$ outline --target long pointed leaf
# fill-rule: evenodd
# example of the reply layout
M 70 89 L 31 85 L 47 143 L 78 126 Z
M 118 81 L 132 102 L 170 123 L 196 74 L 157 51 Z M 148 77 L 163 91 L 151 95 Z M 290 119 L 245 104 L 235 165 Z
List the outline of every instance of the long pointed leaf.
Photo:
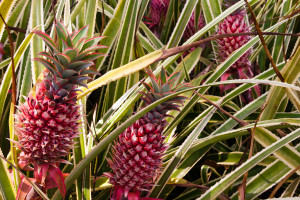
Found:
M 31 29 L 36 28 L 34 27 L 39 27 L 39 31 L 40 30 L 44 32 L 44 28 L 43 9 L 43 0 L 32 0 L 31 11 L 31 15 L 30 19 L 31 21 L 30 26 L 31 24 Z M 38 53 L 39 53 L 45 50 L 44 49 L 43 43 L 41 38 L 35 35 L 31 42 L 31 59 L 36 58 Z M 32 59 L 32 64 L 31 63 L 32 69 L 32 76 L 34 85 L 39 75 L 43 70 L 44 69 L 37 61 L 33 61 Z
M 206 192 L 199 198 L 196 200 L 205 200 L 214 199 L 220 194 L 236 180 L 259 162 L 265 158 L 269 155 L 282 147 L 300 136 L 300 129 L 298 129 L 284 137 L 258 153 L 250 159 L 245 162 L 245 163 L 229 174 Z
M 5 21 L 6 23 L 8 19 L 11 11 L 13 7 L 17 1 L 18 0 L 2 0 L 0 4 L 0 12 L 2 15 Z M 0 40 L 2 37 L 2 35 L 5 29 L 5 25 L 1 19 L 0 24 Z
M 0 97 L 1 95 L 0 102 L 0 116 L 2 116 L 5 100 L 7 96 L 7 94 L 11 84 L 12 68 L 11 64 L 10 64 L 4 75 L 1 83 L 0 92 Z M 30 33 L 23 42 L 17 50 L 14 57 L 15 65 L 16 69 L 14 70 L 17 70 L 19 62 L 30 42 L 34 34 L 35 33 Z

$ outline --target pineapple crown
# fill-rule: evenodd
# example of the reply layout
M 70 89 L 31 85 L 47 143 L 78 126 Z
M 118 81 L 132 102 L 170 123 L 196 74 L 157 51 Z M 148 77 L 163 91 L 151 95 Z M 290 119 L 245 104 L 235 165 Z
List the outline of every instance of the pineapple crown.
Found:
M 188 88 L 188 84 L 184 83 L 178 84 L 178 81 L 180 76 L 179 72 L 171 74 L 169 77 L 163 67 L 158 78 L 157 79 L 150 69 L 146 69 L 146 73 L 147 73 L 151 81 L 152 87 L 146 83 L 142 82 L 145 87 L 147 91 L 145 92 L 141 92 L 144 96 L 140 98 L 145 102 L 146 106 L 158 100 L 167 96 Z M 161 119 L 167 116 L 166 113 L 170 110 L 176 110 L 180 111 L 179 107 L 182 105 L 187 98 L 183 96 L 176 96 L 164 102 L 156 107 L 146 114 L 150 120 L 157 119 Z
M 94 51 L 102 48 L 106 48 L 106 46 L 98 45 L 98 43 L 104 36 L 100 36 L 89 39 L 86 39 L 87 32 L 88 30 L 88 26 L 86 26 L 77 31 L 75 31 L 70 34 L 63 25 L 59 21 L 55 25 L 55 39 L 53 40 L 50 36 L 43 32 L 38 30 L 35 31 L 35 34 L 39 35 L 43 40 L 48 48 L 47 52 L 45 51 L 38 54 L 46 58 L 37 58 L 33 59 L 44 65 L 52 76 L 49 81 L 50 85 L 57 85 L 57 89 L 58 88 L 62 89 L 64 94 L 68 91 L 73 90 L 76 85 L 87 87 L 83 80 L 92 79 L 86 75 L 91 74 L 97 74 L 99 73 L 89 68 L 94 65 L 94 60 L 105 55 L 101 53 L 94 53 Z

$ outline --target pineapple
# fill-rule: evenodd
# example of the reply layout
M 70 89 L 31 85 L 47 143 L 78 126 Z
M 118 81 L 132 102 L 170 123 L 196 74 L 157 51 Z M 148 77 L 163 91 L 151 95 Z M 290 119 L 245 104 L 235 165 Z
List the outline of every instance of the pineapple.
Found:
M 152 26 L 156 26 L 159 25 L 160 21 L 161 21 L 162 17 L 165 17 L 170 1 L 171 0 L 152 0 L 150 3 L 150 14 L 152 22 Z
M 79 107 L 76 103 L 77 99 L 78 85 L 87 87 L 84 81 L 90 78 L 86 75 L 98 73 L 90 68 L 95 64 L 92 61 L 103 55 L 99 53 L 92 53 L 96 50 L 105 47 L 97 44 L 103 37 L 97 37 L 86 40 L 86 34 L 89 27 L 84 27 L 78 31 L 69 34 L 61 23 L 57 22 L 55 29 L 56 37 L 55 41 L 46 34 L 40 31 L 34 31 L 37 35 L 41 36 L 48 48 L 48 52 L 41 52 L 39 55 L 45 58 L 34 58 L 46 67 L 44 71 L 44 79 L 37 83 L 35 94 L 31 93 L 26 99 L 25 103 L 19 106 L 16 116 L 16 124 L 15 128 L 18 138 L 17 145 L 21 151 L 19 158 L 19 166 L 24 169 L 28 169 L 30 165 L 34 166 L 34 170 L 35 178 L 41 185 L 45 184 L 45 177 L 48 171 L 50 175 L 57 175 L 63 177 L 58 167 L 60 162 L 68 162 L 62 159 L 67 155 L 74 146 L 73 139 L 77 137 L 79 133 L 79 119 L 80 115 L 79 111 Z
M 152 29 L 152 30 L 157 37 L 159 37 L 161 33 L 161 27 L 159 27 L 160 23 L 163 22 L 163 21 L 165 17 L 169 6 L 170 0 L 152 0 L 150 3 L 150 22 L 147 22 L 148 25 L 149 23 L 149 28 Z
M 178 110 L 186 98 L 182 96 L 177 96 L 167 101 L 156 107 L 134 123 L 123 132 L 119 136 L 113 147 L 113 153 L 112 160 L 108 158 L 108 162 L 113 172 L 114 173 L 105 173 L 105 176 L 109 177 L 109 182 L 115 186 L 115 190 L 112 199 L 116 200 L 120 200 L 125 197 L 129 200 L 139 198 L 140 191 L 149 189 L 152 185 L 160 170 L 162 162 L 161 158 L 164 152 L 167 148 L 167 144 L 164 143 L 165 136 L 163 134 L 163 130 L 167 123 L 165 118 L 168 117 L 167 112 L 171 110 Z M 179 73 L 172 74 L 168 77 L 165 70 L 163 68 L 159 78 L 156 78 L 150 70 L 146 71 L 151 80 L 152 87 L 145 83 L 143 83 L 147 91 L 148 92 L 142 92 L 143 96 L 142 99 L 146 105 L 148 105 L 155 101 L 168 95 L 187 88 L 187 84 L 177 84 Z
M 188 23 L 183 36 L 184 39 L 187 40 L 192 36 L 199 30 L 205 26 L 204 21 L 202 15 L 199 16 L 198 24 L 198 28 L 196 31 L 195 20 L 195 12 L 193 12 Z
M 245 33 L 250 31 L 250 28 L 247 22 L 246 17 L 246 9 L 239 9 L 224 19 L 219 25 L 217 32 L 217 34 Z M 243 54 L 221 77 L 221 81 L 227 80 L 227 79 L 231 74 L 233 78 L 242 79 L 253 78 L 252 65 L 249 59 L 250 53 L 251 55 L 251 50 L 249 50 Z M 223 38 L 217 40 L 219 50 L 218 55 L 221 62 L 225 61 L 231 53 L 238 49 L 248 42 L 252 38 L 248 35 L 240 36 Z M 252 100 L 251 95 L 251 88 L 242 95 L 242 99 L 244 102 L 248 102 Z M 231 88 L 235 87 L 235 84 L 225 86 L 221 85 L 220 87 L 221 93 Z M 226 6 L 228 7 L 236 2 L 236 0 L 227 0 Z M 256 86 L 255 89 L 258 96 L 260 93 L 258 86 Z
M 240 10 L 225 18 L 219 25 L 218 29 L 217 34 L 240 33 L 248 32 L 251 30 L 250 29 L 246 22 L 245 17 L 246 13 L 245 10 Z M 234 51 L 238 49 L 248 42 L 250 40 L 250 36 L 248 35 L 244 35 L 246 36 L 229 37 L 220 39 L 217 40 L 219 49 L 219 56 L 221 61 L 225 61 L 230 54 Z M 250 51 L 247 51 L 243 56 L 236 61 L 228 70 L 228 72 L 230 72 L 234 73 L 244 68 L 250 68 L 251 64 L 251 63 L 249 59 Z

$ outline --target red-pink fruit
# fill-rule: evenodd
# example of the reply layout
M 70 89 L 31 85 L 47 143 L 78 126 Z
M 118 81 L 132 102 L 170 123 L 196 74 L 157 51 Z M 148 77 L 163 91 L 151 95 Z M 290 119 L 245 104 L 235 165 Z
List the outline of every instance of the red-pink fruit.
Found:
M 244 12 L 240 11 L 240 12 L 233 14 L 230 15 L 223 20 L 224 21 L 219 24 L 219 27 L 217 31 L 217 34 L 243 33 L 249 32 L 250 29 L 246 22 Z M 220 39 L 217 40 L 219 49 L 219 56 L 221 61 L 223 61 L 227 59 L 230 54 L 234 51 L 238 49 L 248 42 L 250 40 L 250 36 L 248 35 L 243 35 L 245 36 L 228 37 Z M 232 65 L 228 71 L 229 72 L 236 72 L 240 69 L 245 68 L 249 69 L 251 65 L 251 63 L 249 59 L 250 51 L 251 50 L 249 50 Z
M 79 107 L 76 102 L 77 100 L 78 85 L 87 87 L 84 81 L 90 78 L 86 75 L 98 73 L 90 68 L 94 65 L 94 60 L 103 55 L 99 53 L 92 53 L 98 49 L 105 47 L 97 44 L 103 37 L 98 37 L 86 39 L 88 27 L 83 28 L 70 34 L 60 22 L 56 22 L 55 29 L 56 40 L 55 41 L 48 35 L 40 31 L 34 31 L 45 41 L 49 51 L 38 53 L 45 58 L 35 58 L 35 60 L 41 63 L 47 68 L 44 72 L 44 78 L 36 83 L 36 90 L 27 97 L 25 102 L 18 107 L 18 111 L 16 115 L 16 123 L 15 127 L 18 138 L 17 145 L 21 151 L 18 158 L 20 165 L 23 169 L 30 169 L 29 165 L 34 166 L 34 171 L 35 179 L 42 187 L 47 188 L 46 182 L 46 177 L 50 176 L 55 179 L 60 190 L 65 196 L 65 191 L 64 180 L 61 172 L 58 167 L 60 162 L 68 162 L 63 159 L 75 145 L 73 139 L 77 137 L 79 133 L 80 118 Z
M 164 143 L 165 136 L 163 134 L 163 130 L 167 123 L 165 119 L 168 115 L 167 112 L 171 110 L 179 110 L 180 106 L 186 98 L 182 96 L 177 96 L 166 101 L 153 109 L 126 129 L 119 137 L 113 146 L 114 149 L 112 159 L 108 159 L 108 163 L 112 169 L 112 173 L 106 173 L 106 176 L 109 177 L 109 182 L 115 186 L 115 191 L 112 199 L 118 200 L 129 195 L 138 196 L 140 191 L 147 190 L 153 185 L 154 181 L 159 173 L 162 162 L 161 158 L 168 145 Z M 143 96 L 142 98 L 146 105 L 150 104 L 153 102 L 182 89 L 186 88 L 186 84 L 177 84 L 179 73 L 173 74 L 168 77 L 165 70 L 163 69 L 159 78 L 156 78 L 153 73 L 148 69 L 147 72 L 151 80 L 152 87 L 144 83 L 144 84 L 148 92 L 143 92 Z
M 86 86 L 84 80 L 90 79 L 86 74 L 98 73 L 88 68 L 94 65 L 93 60 L 104 55 L 92 52 L 104 46 L 96 45 L 103 37 L 96 37 L 86 41 L 87 26 L 78 31 L 71 34 L 67 32 L 63 25 L 58 22 L 55 29 L 59 39 L 55 42 L 47 35 L 40 31 L 36 31 L 37 35 L 41 36 L 44 41 L 48 45 L 49 51 L 40 53 L 44 58 L 34 59 L 44 65 L 47 69 L 44 73 L 44 79 L 39 83 L 37 83 L 35 94 L 31 94 L 26 98 L 26 102 L 20 106 L 16 117 L 16 129 L 19 140 L 18 145 L 22 151 L 19 157 L 20 162 L 40 165 L 46 163 L 54 163 L 61 162 L 63 157 L 67 155 L 74 145 L 73 139 L 79 135 L 79 112 L 77 104 L 77 86 L 80 85 Z
M 196 31 L 195 16 L 195 12 L 193 12 L 187 25 L 183 36 L 185 40 L 189 39 L 192 36 L 198 31 L 203 28 L 205 24 L 202 15 L 199 16 L 198 25 L 197 29 Z
M 217 34 L 245 33 L 250 32 L 250 28 L 247 22 L 246 17 L 246 11 L 243 9 L 238 10 L 224 19 L 219 25 L 217 30 Z M 221 77 L 221 81 L 227 80 L 230 75 L 234 78 L 241 79 L 253 78 L 253 73 L 251 68 L 252 66 L 251 61 L 248 59 L 251 53 L 251 49 L 246 52 L 234 63 L 230 67 Z M 219 60 L 222 62 L 226 60 L 233 52 L 241 47 L 247 43 L 251 38 L 249 35 L 245 35 L 241 36 L 235 36 L 223 38 L 217 40 L 219 52 L 218 53 Z M 243 102 L 248 102 L 252 100 L 249 96 L 251 96 L 251 90 L 249 90 L 242 96 Z M 232 84 L 224 87 L 223 85 L 219 86 L 222 93 L 226 90 L 237 86 Z M 255 89 L 258 96 L 260 93 L 258 86 L 256 86 Z M 247 98 L 243 98 L 244 95 Z
M 167 11 L 170 1 L 171 0 L 152 0 L 150 3 L 150 8 L 151 26 L 149 27 L 158 26 L 162 19 L 163 18 L 166 16 Z

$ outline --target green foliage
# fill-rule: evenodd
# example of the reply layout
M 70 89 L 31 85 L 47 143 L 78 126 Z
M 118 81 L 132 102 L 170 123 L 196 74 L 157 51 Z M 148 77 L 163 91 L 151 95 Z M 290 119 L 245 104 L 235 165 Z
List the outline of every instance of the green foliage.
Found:
M 190 1 L 170 0 L 170 6 L 157 30 L 149 26 L 151 18 L 150 0 L 141 1 L 131 0 L 108 0 L 104 1 L 90 0 L 58 0 L 54 6 L 51 0 L 37 0 L 21 1 L 1 0 L 0 11 L 9 26 L 19 27 L 11 31 L 14 45 L 14 58 L 17 88 L 17 107 L 31 91 L 34 92 L 36 83 L 40 81 L 43 68 L 35 59 L 40 52 L 50 50 L 54 54 L 60 49 L 68 48 L 68 39 L 82 52 L 84 60 L 97 58 L 94 69 L 86 69 L 87 73 L 92 70 L 97 70 L 101 75 L 90 75 L 92 81 L 86 83 L 88 87 L 79 87 L 78 103 L 82 117 L 81 135 L 76 139 L 77 145 L 66 159 L 74 165 L 61 164 L 60 168 L 66 175 L 67 199 L 109 199 L 111 187 L 106 177 L 97 178 L 110 171 L 106 159 L 110 157 L 111 145 L 117 136 L 138 119 L 159 104 L 181 93 L 188 98 L 179 111 L 169 111 L 168 124 L 164 130 L 165 142 L 170 144 L 164 156 L 162 169 L 149 193 L 143 191 L 142 196 L 165 199 L 214 199 L 226 196 L 233 199 L 239 199 L 238 189 L 242 182 L 244 174 L 248 173 L 245 192 L 245 199 L 267 199 L 275 186 L 287 177 L 274 197 L 291 197 L 300 195 L 299 184 L 300 169 L 292 171 L 300 165 L 300 148 L 299 144 L 300 108 L 300 60 L 299 36 L 275 35 L 263 35 L 278 69 L 286 80 L 284 84 L 277 78 L 258 36 L 253 35 L 248 43 L 235 51 L 223 63 L 219 62 L 217 43 L 213 40 L 185 52 L 170 54 L 168 49 L 190 44 L 199 40 L 214 36 L 219 23 L 232 13 L 245 7 L 245 1 L 241 0 L 229 8 L 224 5 L 224 1 L 214 0 Z M 14 134 L 8 130 L 15 110 L 11 108 L 12 69 L 9 38 L 4 23 L 0 20 L 0 34 L 5 53 L 0 64 L 0 156 L 17 165 L 13 160 L 21 152 L 5 139 L 14 139 Z M 284 33 L 294 34 L 299 32 L 299 11 L 300 7 L 297 1 L 287 0 L 248 0 L 263 32 Z M 158 76 L 163 66 L 169 75 L 175 72 L 182 72 L 178 83 L 189 82 L 190 88 L 165 97 L 145 107 L 140 99 L 141 93 L 145 88 L 139 81 L 152 85 L 144 70 L 147 66 L 153 70 L 154 75 Z M 19 178 L 18 171 L 13 169 L 4 159 L 0 159 L 0 191 L 0 199 L 14 199 L 17 193 Z M 236 80 L 233 76 L 221 83 L 220 79 L 235 62 L 249 50 L 252 52 L 250 58 L 255 72 L 253 78 Z M 203 16 L 206 25 L 189 38 L 184 38 L 184 33 L 194 10 L 196 17 Z M 75 52 L 66 49 L 65 53 L 56 56 L 65 66 L 48 66 L 47 53 L 41 54 L 48 68 L 59 71 L 65 71 L 62 76 L 67 77 L 74 72 L 63 69 Z M 72 35 L 69 39 L 63 30 L 54 32 L 55 20 L 60 21 Z M 47 191 L 48 199 L 63 199 L 58 189 L 54 188 Z M 245 127 L 211 104 L 212 101 L 233 116 L 247 123 Z M 250 131 L 254 131 L 253 156 L 249 158 Z M 221 94 L 219 87 L 223 84 L 235 84 L 234 88 Z M 244 102 L 241 96 L 250 90 L 254 101 Z M 251 31 L 255 29 L 248 11 L 247 17 Z M 261 95 L 256 95 L 253 88 L 260 85 Z M 81 61 L 71 62 L 72 67 L 82 65 Z M 57 37 L 57 43 L 42 32 Z M 84 55 L 95 49 L 100 54 Z M 210 102 L 201 98 L 195 91 L 205 96 Z M 82 35 L 86 35 L 87 42 L 83 43 Z M 32 172 L 26 172 L 27 177 L 33 177 Z M 94 63 L 86 61 L 85 68 Z M 81 31 L 72 33 L 75 29 Z

